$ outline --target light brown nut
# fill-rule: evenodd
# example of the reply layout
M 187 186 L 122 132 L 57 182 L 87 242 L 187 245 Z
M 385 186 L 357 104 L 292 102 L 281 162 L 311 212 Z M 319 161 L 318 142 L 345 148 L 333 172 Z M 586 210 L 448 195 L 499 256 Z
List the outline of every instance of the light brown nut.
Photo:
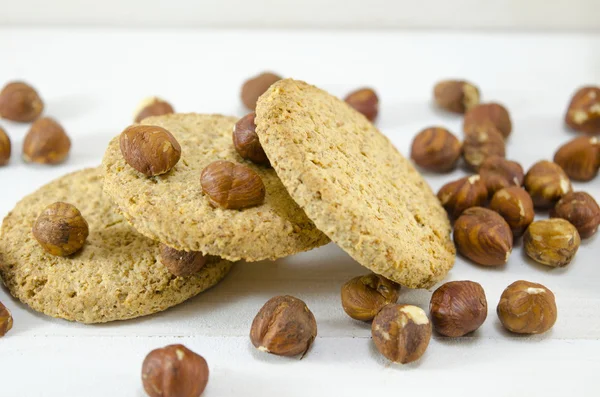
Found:
M 486 127 L 478 127 L 465 134 L 465 139 L 463 143 L 463 157 L 465 161 L 472 169 L 477 171 L 485 160 L 490 157 L 496 156 L 501 157 L 505 157 L 505 143 L 501 134 L 492 126 Z
M 142 366 L 142 383 L 147 394 L 151 397 L 199 397 L 203 392 L 208 382 L 209 376 L 209 369 L 206 361 L 203 357 L 188 349 L 184 345 L 176 344 L 153 350 L 146 357 Z
M 575 130 L 591 134 L 600 134 L 600 87 L 596 86 L 586 86 L 579 89 L 573 96 L 567 110 L 565 117 L 565 121 L 568 126 Z
M 6 133 L 3 128 L 0 127 L 0 166 L 4 166 L 9 162 L 11 154 L 11 142 L 9 137 Z
M 526 254 L 531 258 L 537 262 L 552 267 L 563 267 L 569 264 L 577 252 L 581 242 L 579 234 L 576 228 L 569 221 L 559 218 L 551 218 L 551 219 L 536 221 L 531 224 L 526 231 L 523 238 L 523 246 Z
M 173 135 L 168 131 L 162 127 L 149 125 L 133 125 L 126 128 L 120 135 L 120 149 L 124 159 L 130 166 L 139 172 L 147 176 L 153 176 L 165 174 L 171 170 L 178 162 L 181 156 L 181 147 Z
M 171 274 L 183 277 L 193 275 L 202 269 L 207 262 L 207 257 L 200 252 L 192 252 L 180 251 L 161 243 L 159 249 L 161 263 L 168 269 Z
M 550 211 L 550 216 L 554 218 L 561 218 L 566 220 L 576 227 L 581 238 L 589 238 L 595 234 L 600 223 L 600 208 L 594 198 L 587 193 L 583 192 L 569 192 L 559 200 L 554 208 Z
M 266 165 L 270 164 L 269 160 L 261 145 L 257 133 L 256 135 L 255 113 L 253 112 L 241 118 L 235 125 L 233 132 L 233 143 L 237 152 L 241 157 L 257 164 Z
M 512 124 L 509 113 L 505 107 L 497 103 L 487 103 L 474 106 L 466 112 L 463 125 L 463 129 L 466 134 L 477 131 L 489 129 L 491 127 L 495 128 L 505 139 L 509 136 L 512 130 Z
M 379 107 L 379 99 L 375 91 L 370 88 L 362 88 L 349 93 L 345 98 L 345 102 L 349 104 L 353 108 L 365 116 L 369 121 L 373 122 L 377 118 Z
M 480 166 L 479 173 L 488 190 L 489 194 L 492 195 L 499 190 L 511 186 L 522 186 L 524 178 L 524 171 L 521 165 L 514 161 L 507 160 L 504 158 L 496 156 L 492 156 L 487 158 Z
M 437 289 L 433 294 L 430 301 L 430 312 L 433 328 L 439 333 L 445 336 L 452 337 L 460 337 L 476 330 L 483 324 L 487 316 L 487 302 L 484 290 L 480 284 L 472 281 L 452 281 L 444 284 Z
M 454 225 L 454 241 L 460 254 L 478 264 L 486 266 L 495 266 L 502 265 L 506 263 L 512 251 L 513 243 L 513 236 L 510 227 L 502 217 L 497 213 L 491 210 L 480 207 L 474 207 L 466 210 L 456 221 Z
M 534 209 L 533 202 L 529 194 L 523 188 L 516 186 L 512 186 L 500 190 L 495 193 L 490 204 L 490 209 L 498 213 L 503 217 L 510 227 L 514 237 L 521 237 L 529 225 L 533 222 L 535 214 Z
M 369 275 L 359 276 L 350 280 L 343 285 L 341 291 L 341 296 L 342 306 L 344 310 L 351 318 L 362 321 L 371 321 L 383 307 L 391 303 L 396 303 L 399 295 L 400 285 L 381 276 L 376 274 L 367 274 Z
M 0 302 L 0 337 L 2 337 L 6 335 L 11 329 L 13 325 L 13 319 L 11 314 L 9 310 Z
M 175 112 L 171 104 L 164 100 L 160 98 L 156 97 L 150 97 L 142 100 L 136 109 L 134 115 L 134 122 L 139 123 L 144 119 L 151 116 L 158 116 L 162 115 L 171 114 Z
M 534 164 L 529 170 L 525 176 L 524 181 L 524 186 L 530 195 L 536 208 L 551 208 L 563 196 L 572 190 L 571 183 L 568 176 L 558 164 L 546 160 L 542 160 Z
M 588 137 L 582 136 L 574 139 L 559 148 L 554 157 L 554 162 L 560 166 L 571 179 L 582 181 L 588 181 L 594 178 L 597 174 L 600 167 L 600 142 L 597 137 Z
M 58 164 L 63 162 L 68 156 L 71 146 L 71 142 L 65 131 L 61 125 L 53 119 L 46 117 L 37 120 L 33 123 L 23 142 L 23 159 L 28 162 L 42 164 Z
M 371 330 L 374 343 L 379 352 L 391 361 L 404 364 L 418 360 L 423 355 L 427 348 L 431 337 L 432 329 L 431 324 L 425 312 L 421 308 L 411 305 L 391 304 L 384 307 L 375 317 L 373 321 Z
M 434 87 L 433 95 L 435 103 L 441 108 L 445 110 L 457 113 L 463 113 L 474 106 L 479 104 L 480 98 L 480 93 L 478 88 L 473 84 L 467 81 L 461 80 L 444 80 L 437 83 Z
M 508 330 L 515 333 L 524 334 L 539 334 L 547 331 L 555 324 L 557 317 L 557 310 L 554 294 L 546 287 L 540 284 L 520 280 L 513 283 L 506 288 L 502 294 L 497 309 L 497 314 L 503 326 Z
M 288 356 L 305 355 L 309 349 L 317 335 L 317 324 L 313 314 L 302 300 L 287 295 L 272 298 L 265 303 L 254 319 L 251 327 L 250 336 L 252 343 L 258 350 L 282 356 Z
M 10 120 L 20 122 L 30 122 L 38 118 L 41 114 L 44 108 L 44 104 L 40 97 L 34 88 L 23 82 L 10 82 L 0 92 L 0 117 Z
M 68 256 L 80 250 L 84 245 L 89 233 L 88 223 L 77 208 L 70 204 L 62 202 L 57 202 L 48 206 L 38 217 L 33 226 L 32 232 L 34 236 L 44 250 L 49 253 L 56 256 Z
M 460 141 L 451 133 L 446 129 L 439 127 L 431 127 L 423 130 L 416 135 L 413 141 L 411 149 L 411 157 L 418 166 L 424 169 L 435 172 L 447 172 L 455 169 L 460 158 L 462 149 Z
M 459 217 L 464 211 L 469 208 L 483 205 L 486 201 L 488 197 L 488 192 L 484 184 L 479 175 L 470 175 L 472 176 L 462 178 L 456 181 L 448 183 L 439 190 L 437 196 L 443 206 L 446 210 L 450 218 L 455 219 Z
M 282 79 L 281 76 L 268 72 L 264 72 L 246 81 L 243 85 L 241 91 L 241 100 L 247 109 L 254 111 L 256 107 L 256 103 L 259 97 L 274 83 Z
M 261 205 L 264 201 L 266 190 L 263 181 L 257 173 L 245 165 L 237 164 L 227 161 L 220 160 L 212 163 L 205 167 L 201 174 L 201 183 L 202 189 L 213 206 L 225 209 L 241 209 Z

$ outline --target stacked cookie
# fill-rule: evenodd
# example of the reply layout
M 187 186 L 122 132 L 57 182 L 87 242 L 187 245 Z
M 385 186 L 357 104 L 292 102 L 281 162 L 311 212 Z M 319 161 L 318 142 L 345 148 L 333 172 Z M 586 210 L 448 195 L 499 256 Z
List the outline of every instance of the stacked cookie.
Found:
M 454 262 L 455 250 L 450 238 L 450 226 L 445 211 L 418 172 L 369 121 L 344 102 L 309 84 L 289 79 L 274 83 L 257 102 L 255 119 L 242 120 L 236 128 L 250 128 L 250 150 L 245 152 L 231 138 L 238 119 L 219 115 L 175 114 L 146 118 L 110 142 L 101 169 L 81 171 L 56 180 L 20 202 L 4 221 L 0 243 L 0 275 L 12 294 L 36 310 L 52 316 L 89 323 L 131 318 L 160 311 L 190 298 L 223 278 L 234 261 L 272 260 L 316 248 L 332 240 L 365 267 L 407 287 L 427 288 L 444 278 Z M 31 233 L 35 220 L 48 204 L 64 201 L 76 206 L 89 224 L 89 236 L 83 248 L 72 256 L 58 257 L 45 251 Z M 198 253 L 205 261 L 192 272 L 178 272 L 169 264 Z

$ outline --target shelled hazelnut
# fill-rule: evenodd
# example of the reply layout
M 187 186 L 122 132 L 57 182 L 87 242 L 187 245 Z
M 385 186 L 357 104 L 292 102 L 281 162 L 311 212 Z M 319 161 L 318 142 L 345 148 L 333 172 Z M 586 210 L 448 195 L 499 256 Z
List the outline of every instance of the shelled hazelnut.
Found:
M 142 366 L 142 380 L 145 391 L 151 397 L 199 397 L 203 392 L 208 382 L 209 376 L 209 369 L 206 360 L 201 356 L 192 351 L 180 344 L 175 344 L 151 351 L 146 357 Z
M 201 183 L 202 189 L 213 206 L 225 209 L 241 209 L 250 207 L 260 205 L 264 202 L 266 192 L 264 183 L 259 175 L 253 170 L 245 165 L 237 164 L 227 161 L 219 160 L 212 163 L 205 167 L 201 174 Z
M 472 176 L 462 178 L 456 181 L 448 183 L 441 188 L 437 195 L 438 198 L 450 217 L 454 219 L 458 218 L 464 211 L 469 208 L 483 205 L 488 198 L 488 192 L 484 184 L 479 175 L 470 175 Z
M 529 226 L 524 235 L 524 249 L 527 255 L 537 262 L 552 267 L 563 267 L 569 264 L 575 255 L 580 245 L 580 237 L 576 228 L 569 221 L 559 218 L 551 218 L 551 219 L 536 221 Z
M 159 249 L 161 263 L 168 269 L 171 274 L 183 277 L 195 274 L 201 270 L 207 264 L 207 257 L 200 252 L 191 251 L 193 252 L 180 251 L 161 243 Z
M 431 324 L 425 312 L 421 308 L 411 305 L 391 304 L 384 307 L 375 317 L 372 323 L 371 331 L 373 340 L 378 351 L 387 358 L 392 361 L 404 364 L 418 360 L 424 353 L 428 346 L 431 337 L 432 329 Z
M 369 121 L 373 122 L 377 117 L 379 109 L 379 99 L 375 91 L 371 88 L 360 88 L 348 94 L 344 100 L 353 108 L 366 117 Z
M 495 156 L 501 157 L 505 157 L 505 142 L 503 136 L 495 127 L 489 125 L 474 127 L 465 134 L 465 139 L 463 143 L 463 157 L 468 166 L 477 172 L 480 167 L 487 158 Z
M 26 83 L 22 82 L 9 82 L 0 92 L 0 117 L 10 120 L 20 122 L 30 122 L 38 118 L 41 114 L 44 108 L 44 103 L 34 88 Z
M 309 349 L 317 335 L 317 324 L 314 316 L 303 301 L 291 296 L 277 296 L 266 302 L 254 319 L 251 327 L 250 336 L 252 343 L 258 350 L 277 355 L 288 356 L 305 355 Z
M 491 210 L 479 207 L 473 207 L 464 211 L 462 215 L 457 219 L 454 225 L 454 241 L 460 254 L 478 264 L 486 266 L 495 266 L 502 265 L 506 263 L 512 251 L 513 243 L 513 236 L 510 228 L 506 221 L 497 213 Z
M 554 208 L 550 213 L 551 217 L 564 219 L 570 222 L 577 230 L 581 238 L 589 238 L 595 234 L 600 223 L 600 208 L 594 198 L 587 193 L 583 192 L 569 192 L 559 200 Z
M 282 77 L 270 72 L 264 72 L 249 79 L 243 84 L 241 91 L 241 99 L 246 108 L 253 111 L 255 110 L 258 98 L 274 83 L 282 79 Z
M 554 162 L 560 166 L 571 179 L 582 181 L 588 181 L 594 178 L 597 174 L 600 167 L 600 142 L 597 137 L 582 136 L 576 138 L 561 146 L 555 154 L 554 158 Z
M 466 135 L 475 131 L 488 130 L 490 127 L 496 130 L 505 138 L 509 136 L 512 130 L 512 122 L 508 111 L 504 106 L 497 103 L 486 103 L 484 104 L 479 104 L 469 109 L 465 114 L 463 129 Z
M 499 156 L 493 156 L 487 158 L 481 165 L 479 172 L 482 180 L 486 186 L 490 195 L 492 195 L 499 190 L 511 186 L 522 186 L 524 178 L 524 171 L 520 164 L 514 161 L 511 161 Z
M 0 166 L 4 166 L 9 162 L 11 154 L 11 142 L 9 137 L 6 133 L 3 128 L 0 127 Z
M 450 337 L 460 337 L 476 330 L 483 324 L 487 316 L 487 302 L 484 290 L 479 283 L 471 281 L 454 281 L 445 283 L 441 286 L 433 293 L 430 303 L 430 311 L 433 327 L 440 334 Z
M 170 171 L 178 162 L 181 156 L 181 147 L 173 135 L 168 131 L 162 127 L 149 125 L 133 125 L 126 128 L 120 135 L 120 149 L 124 159 L 130 166 L 139 172 L 147 176 L 155 176 L 164 174 Z
M 11 314 L 9 310 L 0 302 L 0 337 L 2 337 L 6 335 L 12 328 L 13 324 L 13 319 Z
M 550 208 L 563 196 L 572 190 L 571 183 L 567 175 L 559 165 L 549 161 L 543 160 L 534 164 L 529 170 L 525 176 L 524 181 L 524 186 L 530 195 L 536 208 Z
M 579 89 L 573 96 L 567 110 L 565 117 L 566 124 L 574 130 L 591 134 L 600 134 L 600 87 L 596 86 L 586 86 Z
M 460 141 L 451 133 L 443 127 L 430 127 L 423 130 L 416 135 L 411 146 L 411 157 L 418 166 L 424 169 L 435 172 L 447 172 L 455 169 L 460 158 L 462 149 Z
M 512 186 L 500 190 L 495 193 L 490 204 L 490 209 L 498 213 L 503 217 L 510 227 L 514 237 L 521 237 L 529 225 L 533 222 L 535 214 L 534 209 L 533 202 L 529 194 L 523 188 L 516 186 Z
M 164 100 L 160 98 L 156 97 L 149 97 L 142 100 L 136 109 L 134 115 L 134 122 L 139 123 L 144 119 L 153 116 L 158 116 L 162 115 L 171 114 L 175 112 L 171 104 Z
M 557 309 L 554 294 L 546 287 L 539 284 L 521 280 L 515 282 L 507 287 L 502 294 L 497 309 L 498 316 L 503 326 L 508 330 L 515 333 L 524 334 L 539 334 L 547 331 L 555 324 L 557 317 Z
M 23 159 L 27 162 L 42 164 L 58 164 L 64 162 L 68 155 L 71 147 L 71 142 L 64 129 L 60 124 L 53 119 L 46 117 L 37 120 L 33 123 L 23 142 Z
M 233 144 L 238 154 L 243 158 L 251 161 L 257 164 L 269 165 L 269 160 L 261 145 L 257 133 L 256 135 L 255 113 L 253 112 L 243 117 L 235 124 L 233 132 Z
M 385 306 L 391 303 L 396 303 L 399 295 L 400 286 L 394 282 L 387 279 L 380 275 L 374 274 L 362 275 L 350 280 L 343 285 L 341 291 L 341 296 L 342 306 L 345 312 L 353 319 L 364 321 L 371 321 L 380 310 Z
M 33 226 L 32 233 L 35 238 L 44 250 L 52 255 L 59 256 L 68 256 L 80 250 L 84 245 L 89 233 L 88 223 L 83 217 L 79 210 L 73 205 L 62 202 L 57 202 L 48 206 L 38 217 Z
M 439 82 L 434 86 L 433 95 L 435 103 L 441 108 L 448 111 L 456 113 L 463 113 L 474 106 L 479 104 L 480 98 L 480 93 L 478 88 L 473 84 L 464 80 L 444 80 Z

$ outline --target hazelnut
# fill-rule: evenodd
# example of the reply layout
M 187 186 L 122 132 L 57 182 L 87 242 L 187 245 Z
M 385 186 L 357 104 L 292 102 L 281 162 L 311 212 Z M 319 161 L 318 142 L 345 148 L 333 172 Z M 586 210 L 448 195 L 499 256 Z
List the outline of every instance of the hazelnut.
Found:
M 492 195 L 499 190 L 511 186 L 522 186 L 524 178 L 524 171 L 520 164 L 514 161 L 507 160 L 504 158 L 497 156 L 493 156 L 487 158 L 480 166 L 479 173 L 488 190 L 489 194 Z
M 151 116 L 157 116 L 175 113 L 173 107 L 166 101 L 160 98 L 156 97 L 150 97 L 143 100 L 138 106 L 134 114 L 134 122 L 139 123 L 144 119 Z
M 600 141 L 595 137 L 587 137 L 583 136 L 574 139 L 559 148 L 554 157 L 554 162 L 560 166 L 571 179 L 582 181 L 588 181 L 592 179 L 597 175 L 600 165 Z
M 478 170 L 484 161 L 488 158 L 494 156 L 505 157 L 505 143 L 501 134 L 493 127 L 478 127 L 465 134 L 465 139 L 463 145 L 463 157 L 466 163 L 474 170 Z
M 21 122 L 30 122 L 38 118 L 42 112 L 44 107 L 43 102 L 33 87 L 23 82 L 10 82 L 0 92 L 0 117 L 14 121 Z
M 375 91 L 370 88 L 362 88 L 349 93 L 344 99 L 346 103 L 366 117 L 369 121 L 373 122 L 377 118 L 379 107 L 379 100 Z
M 147 176 L 154 176 L 164 174 L 170 171 L 179 161 L 181 154 L 181 147 L 173 135 L 168 131 L 162 127 L 149 125 L 133 125 L 126 128 L 120 135 L 120 150 L 126 162 L 133 168 L 139 172 Z
M 524 186 L 530 195 L 536 208 L 550 208 L 563 196 L 572 190 L 571 182 L 566 174 L 558 164 L 544 160 L 536 163 L 531 167 L 525 176 L 524 181 Z
M 235 125 L 233 131 L 233 144 L 238 154 L 243 158 L 251 161 L 257 164 L 269 165 L 269 161 L 261 145 L 257 133 L 256 135 L 255 113 L 253 112 L 240 119 Z
M 255 110 L 258 98 L 274 83 L 282 79 L 280 76 L 269 72 L 264 72 L 248 80 L 243 84 L 241 92 L 241 99 L 244 105 L 249 109 L 253 111 Z
M 529 225 L 533 222 L 535 214 L 532 200 L 529 194 L 523 188 L 516 186 L 512 186 L 500 190 L 495 193 L 490 204 L 490 209 L 496 212 L 502 216 L 508 224 L 514 237 L 521 237 Z
M 375 316 L 384 306 L 397 301 L 399 294 L 400 286 L 394 282 L 376 274 L 370 274 L 353 278 L 344 284 L 341 290 L 341 300 L 344 311 L 353 319 L 364 321 L 371 321 Z
M 213 206 L 225 209 L 240 209 L 260 205 L 264 202 L 265 194 L 265 186 L 261 178 L 257 173 L 247 166 L 226 161 L 221 160 L 213 162 L 204 168 L 201 174 L 201 184 L 203 192 L 207 195 L 210 202 Z
M 594 86 L 587 86 L 579 89 L 573 96 L 565 116 L 565 121 L 568 126 L 577 131 L 593 134 L 600 134 L 600 87 Z
M 600 223 L 600 208 L 592 196 L 584 192 L 569 192 L 559 200 L 554 208 L 550 213 L 550 217 L 564 219 L 570 222 L 577 230 L 581 238 L 588 238 L 595 234 Z
M 68 256 L 80 250 L 83 246 L 89 234 L 88 224 L 78 209 L 73 205 L 62 202 L 55 202 L 44 209 L 35 222 L 32 231 L 33 235 L 45 251 L 56 256 Z
M 513 244 L 513 236 L 510 228 L 506 221 L 497 213 L 491 210 L 480 207 L 474 207 L 466 210 L 456 221 L 454 227 L 454 241 L 459 252 L 464 256 L 478 264 L 486 266 L 497 266 L 506 263 L 511 253 Z
M 208 382 L 209 374 L 209 369 L 206 360 L 201 356 L 190 350 L 181 344 L 176 344 L 153 350 L 149 353 L 144 360 L 142 367 L 142 380 L 145 391 L 151 397 L 199 397 L 203 392 Z
M 10 139 L 4 130 L 0 126 L 0 166 L 8 164 L 11 154 L 11 143 Z
M 302 357 L 306 354 L 317 335 L 317 325 L 314 316 L 303 301 L 288 295 L 274 297 L 267 301 L 255 317 L 251 327 L 250 336 L 252 343 L 258 350 L 282 356 L 295 356 L 302 353 Z
M 503 326 L 508 330 L 515 333 L 524 334 L 536 334 L 545 332 L 551 328 L 555 323 L 557 318 L 557 310 L 554 294 L 547 288 L 543 285 L 522 280 L 519 280 L 508 286 L 502 293 L 497 309 L 498 316 Z
M 528 256 L 537 262 L 552 267 L 563 267 L 569 264 L 575 255 L 580 245 L 580 237 L 576 228 L 569 221 L 559 218 L 551 218 L 551 219 L 536 221 L 529 226 L 525 233 L 523 242 L 525 251 Z
M 489 129 L 491 127 L 498 131 L 505 139 L 509 136 L 512 130 L 512 124 L 509 113 L 505 107 L 497 103 L 489 103 L 485 104 L 479 104 L 469 109 L 465 114 L 463 128 L 466 135 L 472 132 Z
M 13 325 L 13 319 L 11 314 L 9 310 L 0 302 L 0 337 L 3 337 L 9 331 L 10 331 Z
M 441 203 L 448 213 L 451 218 L 455 219 L 461 215 L 467 208 L 483 205 L 488 198 L 488 192 L 484 184 L 479 175 L 470 175 L 472 176 L 462 178 L 456 181 L 448 183 L 439 190 L 437 196 Z
M 483 324 L 487 316 L 487 302 L 484 290 L 480 284 L 472 281 L 455 281 L 448 282 L 439 287 L 432 295 L 430 303 L 430 312 L 433 326 L 436 331 L 441 334 L 450 337 L 460 337 L 476 330 Z
M 435 103 L 441 108 L 451 112 L 459 113 L 463 113 L 467 110 L 478 104 L 480 100 L 480 93 L 478 88 L 470 82 L 462 80 L 445 80 L 437 83 L 434 87 L 434 92 L 433 92 Z
M 376 347 L 380 353 L 390 360 L 394 362 L 405 364 L 418 360 L 424 353 L 428 346 L 431 336 L 432 331 L 431 324 L 426 314 L 421 308 L 412 305 L 390 304 L 382 309 L 375 317 L 372 324 L 372 337 Z
M 61 125 L 51 118 L 46 117 L 37 120 L 33 123 L 23 142 L 23 157 L 25 161 L 40 164 L 58 164 L 64 161 L 68 156 L 71 146 L 71 142 L 65 131 Z
M 200 252 L 192 252 L 180 251 L 161 243 L 159 249 L 161 263 L 168 269 L 171 274 L 183 277 L 193 275 L 202 269 L 207 262 L 207 258 Z
M 444 128 L 438 127 L 431 127 L 423 130 L 416 135 L 413 141 L 411 149 L 411 157 L 416 164 L 422 168 L 428 170 L 435 172 L 447 172 L 455 169 L 461 154 L 461 143 L 454 135 Z

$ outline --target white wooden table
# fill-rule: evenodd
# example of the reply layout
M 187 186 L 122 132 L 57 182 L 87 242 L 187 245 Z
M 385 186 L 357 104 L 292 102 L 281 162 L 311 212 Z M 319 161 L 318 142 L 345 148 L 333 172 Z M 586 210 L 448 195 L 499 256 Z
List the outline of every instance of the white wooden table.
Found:
M 369 326 L 347 318 L 339 302 L 340 286 L 351 277 L 367 272 L 333 244 L 317 250 L 278 261 L 237 265 L 220 285 L 188 302 L 163 313 L 131 321 L 89 327 L 49 318 L 31 311 L 0 289 L 0 299 L 14 314 L 14 327 L 0 342 L 0 396 L 143 396 L 140 374 L 142 360 L 149 350 L 172 343 L 182 343 L 207 358 L 211 373 L 205 396 L 306 396 L 329 395 L 360 396 L 380 393 L 457 396 L 597 396 L 600 365 L 600 240 L 586 240 L 569 268 L 552 270 L 529 261 L 517 247 L 504 269 L 483 269 L 459 258 L 448 278 L 480 281 L 487 293 L 489 312 L 487 322 L 473 335 L 456 341 L 435 336 L 421 361 L 405 366 L 391 365 L 379 355 L 371 343 Z M 59 119 L 74 140 L 70 161 L 58 167 L 27 166 L 18 158 L 26 126 L 0 121 L 13 139 L 15 153 L 9 166 L 0 169 L 0 216 L 5 216 L 20 198 L 63 173 L 99 164 L 106 144 L 128 124 L 138 101 L 148 95 L 160 95 L 172 102 L 177 110 L 244 115 L 238 95 L 243 79 L 265 69 L 312 82 L 340 96 L 361 85 L 373 85 L 381 95 L 381 114 L 378 125 L 405 154 L 413 137 L 421 128 L 438 123 L 460 133 L 461 118 L 436 111 L 429 103 L 433 82 L 447 76 L 467 77 L 481 86 L 485 100 L 501 100 L 511 111 L 515 128 L 506 151 L 526 168 L 541 158 L 550 159 L 558 146 L 575 136 L 561 125 L 565 106 L 574 89 L 583 84 L 600 83 L 600 34 L 507 34 L 379 32 L 344 33 L 324 32 L 165 31 L 87 30 L 23 30 L 0 28 L 0 83 L 20 77 L 34 84 L 47 103 L 47 114 Z M 305 300 L 318 321 L 318 339 L 303 361 L 281 358 L 254 351 L 247 334 L 255 313 L 269 297 L 287 293 Z M 502 330 L 494 310 L 503 289 L 518 278 L 543 283 L 556 293 L 559 315 L 553 331 L 537 337 L 517 337 Z M 427 307 L 431 292 L 403 290 L 399 301 Z M 463 173 L 459 171 L 447 176 L 426 175 L 434 190 Z M 586 184 L 574 184 L 600 199 L 600 178 Z

